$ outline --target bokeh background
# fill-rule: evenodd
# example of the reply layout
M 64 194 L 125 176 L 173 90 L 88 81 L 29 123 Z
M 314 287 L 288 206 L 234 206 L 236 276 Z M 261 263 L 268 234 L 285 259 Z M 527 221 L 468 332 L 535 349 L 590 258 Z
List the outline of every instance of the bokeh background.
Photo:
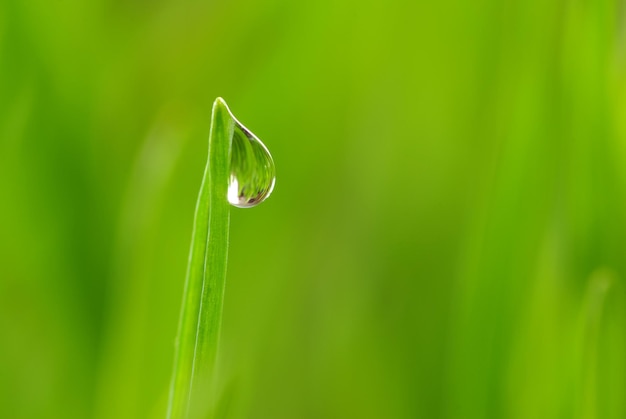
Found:
M 206 156 L 211 106 L 216 96 L 224 97 L 237 117 L 266 143 L 277 164 L 277 184 L 271 199 L 251 210 L 232 210 L 231 242 L 220 360 L 221 418 L 529 418 L 626 418 L 626 4 L 620 0 L 337 1 L 93 0 L 1 0 L 0 15 L 0 417 L 10 419 L 43 418 L 163 418 L 195 202 Z

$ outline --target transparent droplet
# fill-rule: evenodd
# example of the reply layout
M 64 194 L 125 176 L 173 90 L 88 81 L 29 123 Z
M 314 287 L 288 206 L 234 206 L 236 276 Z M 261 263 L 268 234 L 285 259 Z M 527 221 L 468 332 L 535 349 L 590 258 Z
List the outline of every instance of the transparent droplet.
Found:
M 233 117 L 235 123 L 232 144 L 228 193 L 228 200 L 231 205 L 242 208 L 247 208 L 255 206 L 264 201 L 272 192 L 275 182 L 275 168 L 273 160 L 267 148 L 256 136 Z

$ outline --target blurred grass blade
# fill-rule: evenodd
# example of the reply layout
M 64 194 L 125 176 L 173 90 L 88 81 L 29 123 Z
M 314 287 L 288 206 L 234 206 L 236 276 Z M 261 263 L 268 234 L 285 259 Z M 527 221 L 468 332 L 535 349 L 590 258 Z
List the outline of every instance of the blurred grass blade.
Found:
M 581 376 L 579 381 L 580 419 L 592 419 L 598 417 L 598 409 L 597 402 L 599 385 L 598 380 L 598 359 L 600 340 L 600 334 L 607 295 L 612 285 L 611 275 L 606 270 L 598 270 L 592 275 L 588 287 L 582 321 L 583 321 L 582 349 L 580 365 L 582 366 Z
M 623 290 L 618 279 L 612 271 L 605 269 L 599 269 L 591 276 L 587 290 L 581 321 L 581 338 L 579 350 L 579 374 L 577 382 L 578 417 L 582 419 L 609 418 L 623 418 L 626 412 L 623 400 L 624 378 L 623 371 L 624 329 Z
M 167 417 L 171 419 L 206 417 L 211 405 L 210 398 L 211 386 L 214 373 L 221 319 L 227 260 L 230 208 L 227 197 L 231 145 L 234 127 L 234 121 L 225 103 L 221 98 L 217 98 L 213 106 L 209 143 L 208 159 L 196 206 L 192 239 L 174 359 L 174 369 L 171 383 Z

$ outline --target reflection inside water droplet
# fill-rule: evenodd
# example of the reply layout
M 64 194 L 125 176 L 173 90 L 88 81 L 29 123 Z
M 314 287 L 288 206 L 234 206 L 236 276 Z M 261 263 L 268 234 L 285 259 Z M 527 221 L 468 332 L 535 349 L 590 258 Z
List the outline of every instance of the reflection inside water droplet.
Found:
M 264 201 L 272 192 L 275 182 L 275 168 L 273 160 L 265 145 L 253 134 L 233 117 L 235 124 L 232 142 L 230 173 L 228 192 L 228 200 L 231 205 L 242 208 L 252 207 Z

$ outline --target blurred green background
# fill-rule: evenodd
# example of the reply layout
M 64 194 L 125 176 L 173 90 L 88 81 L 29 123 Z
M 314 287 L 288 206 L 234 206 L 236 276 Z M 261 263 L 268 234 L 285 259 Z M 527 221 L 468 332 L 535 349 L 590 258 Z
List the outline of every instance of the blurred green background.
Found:
M 224 97 L 237 117 L 266 143 L 277 164 L 277 184 L 271 199 L 253 210 L 233 209 L 220 367 L 223 418 L 626 418 L 626 3 L 616 0 L 336 1 L 1 0 L 0 11 L 0 418 L 163 418 L 195 203 L 206 155 L 211 105 L 216 96 Z

